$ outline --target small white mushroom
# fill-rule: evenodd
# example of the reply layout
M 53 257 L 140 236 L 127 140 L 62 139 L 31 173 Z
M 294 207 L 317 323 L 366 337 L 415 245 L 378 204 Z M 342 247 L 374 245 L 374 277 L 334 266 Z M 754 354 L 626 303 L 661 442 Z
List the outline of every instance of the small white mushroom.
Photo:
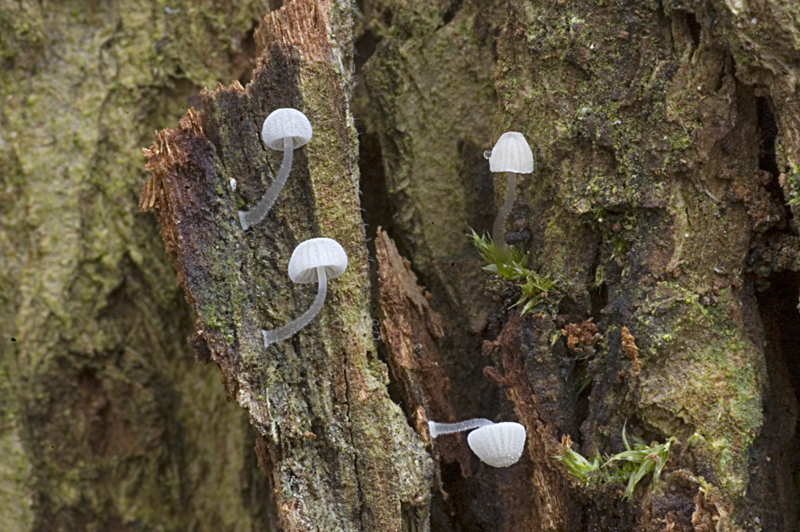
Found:
M 503 422 L 482 427 L 475 430 L 468 435 L 468 443 L 473 452 L 485 463 L 493 467 L 500 468 L 508 467 L 518 462 L 523 450 L 526 437 L 526 430 L 521 424 L 513 422 Z
M 324 303 L 327 290 L 327 280 L 340 276 L 347 269 L 348 259 L 346 253 L 340 244 L 331 238 L 314 238 L 303 242 L 295 248 L 289 262 L 288 273 L 291 280 L 295 283 L 318 283 L 318 291 L 314 302 L 310 308 L 297 319 L 284 326 L 274 330 L 262 330 L 265 346 L 291 337 L 308 324 L 317 316 Z
M 508 467 L 516 463 L 520 458 L 523 450 L 526 437 L 526 430 L 521 424 L 513 422 L 494 423 L 487 419 L 478 418 L 456 423 L 441 423 L 428 421 L 431 437 L 435 438 L 440 435 L 476 429 L 468 435 L 468 443 L 473 452 L 485 463 L 493 467 L 500 468 Z
M 296 109 L 282 108 L 274 111 L 267 117 L 262 128 L 262 139 L 265 145 L 272 149 L 284 152 L 283 160 L 276 179 L 258 203 L 250 211 L 239 211 L 240 222 L 244 231 L 263 220 L 275 202 L 280 192 L 287 180 L 291 169 L 293 150 L 306 144 L 311 140 L 313 131 L 310 122 L 304 114 Z
M 490 172 L 508 172 L 508 188 L 503 206 L 499 211 L 493 226 L 493 239 L 495 244 L 503 250 L 507 247 L 504 237 L 506 220 L 511 211 L 515 199 L 516 179 L 516 173 L 531 173 L 534 167 L 532 151 L 524 136 L 518 132 L 505 132 L 498 140 L 489 157 Z

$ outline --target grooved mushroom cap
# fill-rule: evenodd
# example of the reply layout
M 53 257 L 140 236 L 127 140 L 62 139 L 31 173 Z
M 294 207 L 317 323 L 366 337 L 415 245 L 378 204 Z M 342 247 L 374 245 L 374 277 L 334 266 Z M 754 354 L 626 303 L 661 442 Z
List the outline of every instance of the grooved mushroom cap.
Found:
M 346 253 L 340 244 L 331 238 L 314 238 L 305 241 L 298 245 L 293 252 L 288 265 L 288 273 L 291 280 L 296 283 L 314 283 L 318 282 L 317 267 L 325 267 L 327 279 L 332 279 L 341 275 L 347 269 L 348 259 Z
M 531 173 L 533 170 L 533 157 L 531 148 L 523 135 L 518 132 L 505 132 L 498 140 L 495 146 L 491 151 L 491 155 L 489 159 L 490 167 L 490 172 L 500 172 Z
M 283 139 L 290 136 L 293 140 L 293 147 L 297 148 L 309 142 L 312 137 L 312 127 L 306 116 L 301 112 L 295 109 L 289 108 L 280 108 L 272 112 L 266 119 L 262 128 L 262 137 L 263 141 L 269 148 L 280 151 L 284 151 L 284 144 Z
M 508 467 L 516 463 L 520 458 L 523 450 L 526 437 L 526 430 L 521 424 L 513 422 L 503 422 L 485 426 L 472 431 L 468 436 L 468 443 L 473 452 L 484 462 L 492 467 L 501 468 Z

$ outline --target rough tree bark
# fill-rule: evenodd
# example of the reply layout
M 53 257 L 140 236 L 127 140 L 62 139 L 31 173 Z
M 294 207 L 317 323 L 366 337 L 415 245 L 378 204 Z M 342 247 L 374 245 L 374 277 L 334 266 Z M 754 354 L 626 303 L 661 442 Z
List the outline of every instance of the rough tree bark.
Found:
M 349 2 L 298 0 L 265 17 L 255 35 L 259 53 L 254 77 L 245 90 L 239 83 L 202 93 L 203 112 L 189 111 L 177 129 L 162 131 L 146 154 L 152 177 L 145 186 L 139 203 L 142 210 L 156 209 L 164 241 L 195 315 L 196 334 L 190 341 L 201 361 L 214 360 L 222 369 L 228 394 L 247 410 L 258 437 L 256 448 L 262 470 L 271 477 L 283 530 L 427 530 L 432 461 L 387 391 L 388 377 L 385 365 L 378 360 L 369 308 L 367 251 L 358 198 L 357 141 L 348 99 L 352 78 L 352 10 Z M 293 248 L 305 239 L 324 236 L 340 242 L 349 256 L 348 271 L 331 283 L 323 313 L 298 335 L 265 348 L 261 330 L 278 328 L 309 305 L 310 291 L 291 284 L 285 272 Z M 271 110 L 284 107 L 301 108 L 314 126 L 314 138 L 294 159 L 290 180 L 264 222 L 243 233 L 237 210 L 251 208 L 264 192 L 269 157 L 283 154 L 262 147 L 259 128 Z
M 153 130 L 173 125 L 197 99 L 199 90 L 220 80 L 249 79 L 253 66 L 252 28 L 267 9 L 261 2 L 242 1 L 225 5 L 215 1 L 44 2 L 0 1 L 0 531 L 136 530 L 271 531 L 269 483 L 257 470 L 253 432 L 239 408 L 227 403 L 217 370 L 197 364 L 185 338 L 193 331 L 191 315 L 159 237 L 154 216 L 139 212 L 137 201 L 147 176 L 140 148 L 152 142 Z
M 187 366 L 183 341 L 190 318 L 160 319 L 179 304 L 146 214 L 133 215 L 128 200 L 140 175 L 127 146 L 144 142 L 143 123 L 167 126 L 147 152 L 151 176 L 140 195 L 142 209 L 156 208 L 164 242 L 193 313 L 195 353 L 221 368 L 226 393 L 248 413 L 261 468 L 270 479 L 280 525 L 284 530 L 642 530 L 794 530 L 798 527 L 797 458 L 800 244 L 794 219 L 800 199 L 800 116 L 797 98 L 800 6 L 751 0 L 589 2 L 585 0 L 362 0 L 356 13 L 346 0 L 295 0 L 262 19 L 255 36 L 258 59 L 251 81 L 204 91 L 177 127 L 151 108 L 151 93 L 109 92 L 160 118 L 136 121 L 120 141 L 116 130 L 88 128 L 93 143 L 73 133 L 62 109 L 83 109 L 58 90 L 2 90 L 2 249 L 10 259 L 2 274 L 4 424 L 1 503 L 3 519 L 21 529 L 77 529 L 85 523 L 141 529 L 215 527 L 201 518 L 208 501 L 185 491 L 208 485 L 191 468 L 214 470 L 230 494 L 241 488 L 246 440 L 231 408 L 221 413 L 220 384 L 205 386 L 210 366 Z M 526 316 L 515 306 L 520 287 L 491 278 L 466 233 L 488 230 L 505 192 L 505 177 L 490 174 L 483 153 L 506 130 L 522 131 L 535 151 L 536 171 L 521 178 L 509 236 L 530 252 L 530 268 L 557 281 L 554 289 Z M 582 454 L 621 452 L 623 427 L 649 441 L 677 440 L 658 487 L 646 478 L 628 502 L 618 482 L 590 488 L 579 484 L 556 458 L 562 436 L 569 434 Z M 285 266 L 295 244 L 314 235 L 339 239 L 351 257 L 348 273 L 333 282 L 322 314 L 295 338 L 264 349 L 259 330 L 282 325 L 306 308 L 314 294 L 288 281 Z M 103 59 L 105 39 L 53 38 L 56 18 L 25 3 L 2 7 L 0 47 L 11 66 L 0 74 L 17 85 L 51 70 L 80 62 L 57 54 L 56 42 L 92 42 Z M 297 153 L 290 180 L 264 224 L 242 233 L 236 211 L 256 202 L 281 161 L 258 141 L 259 125 L 271 110 L 287 105 L 305 111 L 315 128 L 314 140 Z M 425 422 L 479 417 L 523 422 L 528 431 L 527 451 L 517 467 L 493 470 L 470 455 L 462 435 L 430 441 Z M 216 419 L 218 442 L 239 442 L 234 466 L 220 466 L 213 451 L 177 453 L 175 447 L 199 449 L 196 435 L 210 416 Z M 235 513 L 250 517 L 233 529 L 269 529 L 264 515 L 232 496 L 225 512 L 209 511 L 219 527 Z M 187 65 L 206 65 L 203 50 L 179 49 L 187 79 L 207 81 Z M 240 40 L 246 25 L 201 17 L 200 33 L 219 27 Z M 154 489 L 164 471 L 177 489 Z M 202 382 L 203 407 L 188 396 Z M 370 284 L 367 242 L 377 265 Z M 104 181 L 97 176 L 116 172 L 132 177 Z M 175 28 L 189 44 L 198 34 Z
M 797 229 L 792 220 L 797 201 L 797 5 L 760 2 L 529 2 L 512 0 L 508 2 L 365 2 L 369 24 L 359 42 L 365 50 L 377 48 L 364 68 L 369 102 L 367 126 L 379 142 L 385 176 L 375 171 L 371 182 L 385 181 L 395 209 L 394 218 L 373 220 L 388 225 L 432 294 L 431 306 L 443 314 L 443 353 L 460 416 L 493 414 L 481 391 L 492 382 L 477 373 L 481 365 L 495 365 L 485 373 L 501 386 L 514 414 L 529 430 L 530 461 L 515 478 L 487 476 L 445 483 L 445 490 L 481 491 L 497 504 L 451 498 L 445 505 L 459 507 L 457 524 L 504 522 L 504 530 L 591 530 L 739 529 L 792 530 L 797 526 L 794 449 L 796 445 L 798 328 Z M 505 130 L 522 131 L 535 147 L 536 171 L 519 186 L 514 237 L 526 237 L 533 269 L 556 278 L 558 294 L 526 318 L 507 308 L 517 295 L 501 286 L 484 293 L 474 249 L 463 235 L 468 226 L 488 231 L 481 187 L 491 179 L 480 155 Z M 570 434 L 585 454 L 622 451 L 621 430 L 625 423 L 651 440 L 679 439 L 661 491 L 648 489 L 631 504 L 622 504 L 617 495 L 574 488 L 552 457 L 561 434 Z M 593 359 L 581 363 L 558 333 L 591 318 L 600 326 Z M 583 364 L 592 384 L 589 391 L 576 395 L 574 381 Z M 635 338 L 639 361 L 623 343 L 623 330 Z M 503 201 L 503 178 L 494 196 Z

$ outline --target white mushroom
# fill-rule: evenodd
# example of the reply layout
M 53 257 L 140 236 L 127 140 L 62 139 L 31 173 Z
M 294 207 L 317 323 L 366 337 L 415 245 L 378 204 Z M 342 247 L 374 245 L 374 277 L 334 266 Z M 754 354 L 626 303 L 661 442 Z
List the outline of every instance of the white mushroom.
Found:
M 521 456 L 526 438 L 526 430 L 521 424 L 513 422 L 494 423 L 487 419 L 477 418 L 457 423 L 441 423 L 428 421 L 431 437 L 435 438 L 440 435 L 476 429 L 468 435 L 468 443 L 473 452 L 485 463 L 493 467 L 500 468 L 508 467 L 516 463 Z
M 505 468 L 517 463 L 521 456 L 526 438 L 526 430 L 521 424 L 513 422 L 503 422 L 481 427 L 468 434 L 468 443 L 473 452 L 485 463 L 496 468 Z
M 339 243 L 329 238 L 314 238 L 303 242 L 295 248 L 289 261 L 288 272 L 290 279 L 295 283 L 318 283 L 318 291 L 314 302 L 310 308 L 297 319 L 284 326 L 274 330 L 262 330 L 265 346 L 291 337 L 313 320 L 322 308 L 325 300 L 327 289 L 327 280 L 336 278 L 346 271 L 348 261 L 346 253 Z
M 293 150 L 302 146 L 309 142 L 312 137 L 312 127 L 306 116 L 298 110 L 289 108 L 282 108 L 274 111 L 268 116 L 263 125 L 262 132 L 262 140 L 269 148 L 284 152 L 283 160 L 276 179 L 258 203 L 250 211 L 238 211 L 243 231 L 264 219 L 274 203 L 287 180 L 291 169 Z
M 533 169 L 533 157 L 531 148 L 523 135 L 518 132 L 505 132 L 498 140 L 489 157 L 490 172 L 508 172 L 508 188 L 503 206 L 499 211 L 493 226 L 493 239 L 495 244 L 503 250 L 507 247 L 504 236 L 506 220 L 511 211 L 515 199 L 516 179 L 516 173 L 531 173 Z

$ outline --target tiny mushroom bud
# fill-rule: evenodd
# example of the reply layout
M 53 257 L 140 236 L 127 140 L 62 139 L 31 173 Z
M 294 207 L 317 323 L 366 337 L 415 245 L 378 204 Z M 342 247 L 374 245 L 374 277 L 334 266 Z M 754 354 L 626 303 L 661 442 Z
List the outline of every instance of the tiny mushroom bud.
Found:
M 327 238 L 314 238 L 303 242 L 295 248 L 288 265 L 289 278 L 296 283 L 318 283 L 318 291 L 314 302 L 310 308 L 297 319 L 284 326 L 274 330 L 262 330 L 265 346 L 291 337 L 308 324 L 320 311 L 325 300 L 327 289 L 327 280 L 336 278 L 346 271 L 348 261 L 346 253 L 340 244 L 334 240 Z
M 306 116 L 298 110 L 289 108 L 282 108 L 274 111 L 268 116 L 263 125 L 262 132 L 262 139 L 265 145 L 272 149 L 284 152 L 282 163 L 275 181 L 269 188 L 260 201 L 249 211 L 239 211 L 240 222 L 244 230 L 263 220 L 275 202 L 280 192 L 287 180 L 291 169 L 293 150 L 302 146 L 309 142 L 312 137 L 312 127 Z
M 526 438 L 526 430 L 521 424 L 513 422 L 492 423 L 489 419 L 478 418 L 456 423 L 440 423 L 428 421 L 431 437 L 435 438 L 440 435 L 476 429 L 468 435 L 468 443 L 473 452 L 485 463 L 493 467 L 500 468 L 508 467 L 516 463 L 521 456 Z
M 508 188 L 503 206 L 499 211 L 493 226 L 493 239 L 496 245 L 502 249 L 507 247 L 504 238 L 505 222 L 510 213 L 515 199 L 516 179 L 516 173 L 531 173 L 533 169 L 533 157 L 531 148 L 522 134 L 518 132 L 505 132 L 498 140 L 489 157 L 490 172 L 508 172 Z

